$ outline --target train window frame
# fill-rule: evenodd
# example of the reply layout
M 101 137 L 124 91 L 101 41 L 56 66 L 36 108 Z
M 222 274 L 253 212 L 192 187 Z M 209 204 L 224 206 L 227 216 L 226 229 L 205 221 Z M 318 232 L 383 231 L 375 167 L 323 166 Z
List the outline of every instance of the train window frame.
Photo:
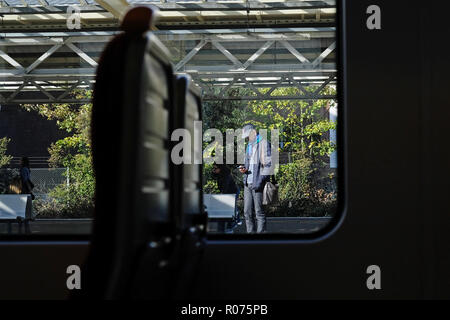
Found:
M 337 157 L 337 202 L 336 213 L 331 217 L 330 222 L 318 230 L 310 233 L 278 233 L 274 232 L 246 234 L 244 233 L 235 234 L 219 233 L 206 233 L 206 243 L 211 245 L 248 244 L 254 245 L 268 243 L 273 244 L 279 241 L 285 244 L 290 242 L 297 243 L 313 243 L 323 241 L 330 237 L 339 230 L 347 214 L 348 193 L 347 186 L 347 154 L 346 149 L 347 141 L 346 126 L 347 80 L 346 63 L 347 59 L 346 24 L 346 0 L 336 0 L 336 31 L 337 91 L 337 102 L 338 100 L 337 116 L 339 120 L 336 125 Z
M 223 244 L 264 244 L 265 242 L 273 244 L 280 240 L 282 243 L 295 242 L 318 242 L 326 239 L 332 236 L 341 226 L 347 214 L 348 191 L 347 164 L 347 133 L 346 126 L 347 104 L 346 60 L 347 62 L 346 47 L 346 0 L 336 0 L 336 40 L 337 82 L 338 120 L 336 129 L 337 153 L 337 201 L 336 214 L 332 216 L 329 223 L 319 230 L 309 233 L 275 233 L 253 234 L 233 234 L 219 233 L 213 234 L 205 232 L 205 239 L 206 245 Z M 93 230 L 87 234 L 0 234 L 0 245 L 11 245 L 15 243 L 23 243 L 32 245 L 49 244 L 75 244 L 88 245 L 93 235 Z

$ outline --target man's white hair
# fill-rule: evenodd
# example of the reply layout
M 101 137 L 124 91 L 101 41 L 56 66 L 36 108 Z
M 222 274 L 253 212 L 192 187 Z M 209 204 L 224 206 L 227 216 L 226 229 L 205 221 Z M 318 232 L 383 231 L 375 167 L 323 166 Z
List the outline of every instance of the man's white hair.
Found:
M 253 124 L 247 124 L 243 127 L 242 132 L 242 138 L 244 139 L 248 137 L 249 137 L 250 133 L 252 130 L 256 130 Z

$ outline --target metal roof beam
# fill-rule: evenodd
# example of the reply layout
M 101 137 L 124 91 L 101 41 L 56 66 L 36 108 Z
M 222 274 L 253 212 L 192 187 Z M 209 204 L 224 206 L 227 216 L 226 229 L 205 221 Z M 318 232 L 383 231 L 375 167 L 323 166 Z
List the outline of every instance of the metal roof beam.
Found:
M 72 68 L 70 69 L 36 69 L 27 74 L 25 72 L 14 69 L 0 69 L 0 82 L 11 81 L 18 81 L 25 77 L 32 79 L 38 79 L 42 81 L 67 81 L 82 78 L 95 78 L 95 68 Z M 271 70 L 255 70 L 233 71 L 225 72 L 222 70 L 214 70 L 210 68 L 211 71 L 197 72 L 181 72 L 184 73 L 189 73 L 194 76 L 209 79 L 241 77 L 254 78 L 261 77 L 277 77 L 287 73 L 294 77 L 307 79 L 312 77 L 323 76 L 329 76 L 336 73 L 337 69 L 319 70 L 290 70 L 287 68 L 284 70 L 274 70 L 273 66 Z
M 336 42 L 334 42 L 325 50 L 321 53 L 317 59 L 313 62 L 313 66 L 318 66 L 329 54 L 335 50 L 336 46 Z
M 323 0 L 321 1 L 288 1 L 284 2 L 280 1 L 274 2 L 246 1 L 236 2 L 238 1 L 228 2 L 224 1 L 192 2 L 167 2 L 163 3 L 155 2 L 135 2 L 135 4 L 148 3 L 154 4 L 156 6 L 162 11 L 197 11 L 220 10 L 224 11 L 237 10 L 275 10 L 298 9 L 315 9 L 336 8 L 336 0 Z
M 0 57 L 3 59 L 16 69 L 21 70 L 24 68 L 15 60 L 6 53 L 4 51 L 0 50 Z
M 177 64 L 174 68 L 174 71 L 178 71 L 181 68 L 186 65 L 186 63 L 190 61 L 203 47 L 207 42 L 208 41 L 202 40 L 179 62 Z
M 240 15 L 243 10 L 253 15 L 255 10 L 261 16 L 273 13 L 278 15 L 283 14 L 315 14 L 322 11 L 328 13 L 334 13 L 336 6 L 333 0 L 326 3 L 323 1 L 300 1 L 278 2 L 260 2 L 256 1 L 244 2 L 168 2 L 164 3 L 148 1 L 143 1 L 135 2 L 131 5 L 125 1 L 113 0 L 98 0 L 96 7 L 106 11 L 110 12 L 118 18 L 123 14 L 122 10 L 127 7 L 141 5 L 152 5 L 156 7 L 160 10 L 160 15 L 164 17 L 169 17 L 195 14 L 200 17 L 203 13 L 207 15 L 217 15 L 219 11 L 224 15 Z M 54 8 L 66 8 L 70 6 L 65 3 L 58 1 L 39 0 L 40 6 L 33 5 L 32 7 L 24 0 L 21 0 L 24 6 L 8 6 L 19 10 L 25 7 L 35 8 L 37 10 L 42 10 Z M 80 4 L 76 4 L 78 8 L 88 7 L 92 6 L 84 0 L 78 0 Z M 32 10 L 24 10 L 20 12 L 27 13 L 34 12 Z
M 51 6 L 35 6 L 29 7 L 31 6 L 23 7 L 0 7 L 0 14 L 5 15 L 22 15 L 24 16 L 32 14 L 46 14 L 53 13 L 66 14 L 68 9 L 71 7 L 66 5 L 60 6 Z M 76 5 L 80 12 L 106 12 L 101 6 L 97 5 L 90 5 Z
M 245 69 L 243 65 L 239 60 L 217 41 L 211 41 L 212 45 L 215 47 L 231 61 L 234 65 L 236 67 L 239 69 Z
M 97 62 L 79 48 L 72 43 L 71 42 L 67 42 L 66 45 L 68 47 L 72 50 L 85 61 L 93 67 L 97 67 Z
M 246 69 L 264 53 L 267 49 L 273 45 L 275 41 L 273 40 L 269 40 L 271 41 L 268 41 L 259 49 L 243 64 L 243 68 Z
M 338 98 L 334 95 L 327 95 L 315 96 L 311 95 L 281 96 L 242 96 L 238 97 L 232 96 L 217 97 L 217 96 L 206 95 L 201 99 L 204 101 L 230 100 L 235 101 L 251 101 L 255 100 L 260 101 L 265 101 L 269 100 L 273 101 L 280 100 L 320 100 L 318 99 L 325 100 L 333 100 Z
M 267 34 L 250 34 L 246 33 L 238 34 L 237 33 L 233 35 L 205 34 L 191 34 L 175 36 L 158 34 L 157 36 L 162 42 L 177 41 L 194 41 L 196 40 L 228 42 L 256 42 L 279 41 L 321 41 L 316 38 L 312 38 L 305 34 L 285 34 L 281 33 Z M 93 33 L 92 35 L 78 36 L 65 33 L 61 33 L 60 35 L 46 36 L 11 37 L 9 36 L 0 40 L 0 46 L 38 45 L 48 45 L 63 41 L 63 38 L 70 36 L 72 42 L 82 43 L 95 42 L 106 42 L 110 40 L 114 34 L 100 35 Z M 333 33 L 321 38 L 319 39 L 334 39 Z
M 264 71 L 267 72 L 277 71 L 282 72 L 291 72 L 310 71 L 315 69 L 319 69 L 325 71 L 331 71 L 331 72 L 336 70 L 336 63 L 324 63 L 319 65 L 319 67 L 314 66 L 310 63 L 300 63 L 298 64 L 253 64 L 250 70 L 246 69 L 241 69 L 231 66 L 222 65 L 206 66 L 201 65 L 199 66 L 185 66 L 185 72 L 192 73 L 200 73 L 204 72 L 213 73 L 223 73 L 236 74 L 242 71 L 246 74 L 253 72 L 258 72 L 260 73 Z
M 289 42 L 285 41 L 280 41 L 281 44 L 293 55 L 303 64 L 307 64 L 311 62 L 310 61 L 294 48 Z
M 130 6 L 126 0 L 96 0 L 96 2 L 115 17 L 119 19 L 121 19 L 123 15 L 127 12 L 130 7 Z
M 64 42 L 64 37 L 52 37 L 50 38 L 7 38 L 0 41 L 0 47 L 17 46 L 41 46 L 58 44 Z M 69 41 L 73 43 L 105 43 L 111 40 L 112 36 L 98 36 L 92 35 L 94 36 L 69 37 Z
M 298 34 L 307 34 L 313 37 L 317 34 L 319 38 L 330 37 L 335 37 L 336 29 L 335 27 L 298 27 L 292 28 L 280 27 L 278 28 L 254 28 L 250 29 L 246 28 L 207 29 L 196 29 L 188 30 L 190 29 L 176 30 L 157 30 L 152 33 L 158 36 L 165 35 L 174 37 L 177 36 L 182 36 L 198 34 L 201 35 L 222 35 L 247 34 L 251 35 L 256 34 L 280 34 L 278 33 L 289 34 L 293 33 Z M 78 31 L 64 32 L 54 31 L 48 32 L 8 32 L 7 34 L 8 38 L 39 37 L 50 37 L 73 36 L 112 35 L 118 33 L 118 31 Z M 174 40 L 173 38 L 169 40 Z

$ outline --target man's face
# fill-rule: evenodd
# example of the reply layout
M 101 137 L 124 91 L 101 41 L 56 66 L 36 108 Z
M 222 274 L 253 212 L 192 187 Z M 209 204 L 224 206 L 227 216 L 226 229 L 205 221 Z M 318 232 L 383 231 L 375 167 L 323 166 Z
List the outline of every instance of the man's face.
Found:
M 257 133 L 256 135 L 256 130 L 251 130 L 249 136 L 249 141 L 253 141 L 256 139 Z

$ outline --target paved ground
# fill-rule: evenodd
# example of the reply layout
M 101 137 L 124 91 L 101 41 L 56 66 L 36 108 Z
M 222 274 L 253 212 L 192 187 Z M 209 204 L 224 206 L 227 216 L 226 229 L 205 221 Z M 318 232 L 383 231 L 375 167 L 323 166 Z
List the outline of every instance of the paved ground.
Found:
M 315 218 L 295 217 L 283 218 L 267 217 L 267 233 L 297 233 L 301 234 L 314 232 L 322 228 L 330 222 L 330 218 Z M 246 233 L 246 228 L 245 221 L 243 221 L 242 225 L 236 227 L 233 233 Z M 209 231 L 216 234 L 217 227 L 217 223 L 211 223 L 209 227 Z
M 51 220 L 37 220 L 29 222 L 30 229 L 32 234 L 62 234 L 66 235 L 81 234 L 88 234 L 91 232 L 92 220 L 90 219 L 59 219 L 53 219 Z M 12 223 L 12 234 L 24 233 L 25 231 L 24 225 L 19 231 L 19 225 L 16 223 Z M 0 234 L 7 234 L 7 225 L 4 223 L 0 223 Z
M 62 220 L 38 220 L 30 222 L 31 234 L 87 234 L 91 232 L 92 219 L 82 219 Z M 311 233 L 323 227 L 329 222 L 329 218 L 273 218 L 269 217 L 267 223 L 268 233 Z M 245 233 L 245 220 L 242 224 L 234 229 L 234 233 Z M 0 223 L 0 234 L 5 234 L 8 232 L 6 223 Z M 12 233 L 18 234 L 20 231 L 17 223 L 12 223 Z M 210 223 L 208 228 L 213 234 L 217 229 L 217 225 L 214 223 Z M 24 233 L 24 228 L 23 226 L 21 232 Z

